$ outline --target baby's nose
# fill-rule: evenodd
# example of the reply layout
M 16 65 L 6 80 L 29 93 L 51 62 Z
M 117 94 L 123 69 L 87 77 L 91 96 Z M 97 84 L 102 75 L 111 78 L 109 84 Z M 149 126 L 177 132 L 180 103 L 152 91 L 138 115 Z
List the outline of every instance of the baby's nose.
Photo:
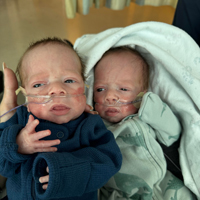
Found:
M 49 93 L 49 95 L 65 95 L 67 93 L 65 89 L 64 88 L 62 83 L 53 83 L 51 86 Z
M 106 94 L 105 101 L 106 101 L 110 103 L 115 102 L 118 100 L 119 100 L 119 96 L 118 96 L 117 92 L 114 91 L 116 90 L 108 90 Z

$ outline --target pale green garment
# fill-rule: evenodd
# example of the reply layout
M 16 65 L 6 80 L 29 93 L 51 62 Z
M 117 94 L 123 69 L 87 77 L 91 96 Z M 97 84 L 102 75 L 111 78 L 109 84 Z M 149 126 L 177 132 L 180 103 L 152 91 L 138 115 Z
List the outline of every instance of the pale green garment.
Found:
M 86 84 L 91 86 L 86 89 L 87 103 L 93 106 L 93 97 L 94 67 L 101 57 L 108 49 L 121 46 L 128 46 L 133 48 L 140 52 L 147 61 L 150 67 L 150 71 L 149 86 L 148 90 L 156 94 L 171 108 L 173 112 L 178 118 L 182 127 L 179 151 L 180 163 L 184 181 L 184 183 L 197 197 L 200 200 L 200 180 L 199 176 L 200 172 L 200 114 L 200 102 L 199 98 L 200 94 L 200 48 L 188 34 L 182 30 L 169 24 L 158 22 L 141 22 L 125 27 L 112 28 L 101 32 L 97 34 L 86 34 L 76 40 L 74 47 L 82 58 L 86 66 Z
M 108 129 L 113 132 L 114 136 L 123 156 L 123 162 L 120 171 L 111 178 L 104 187 L 100 189 L 99 198 L 101 200 L 114 200 L 118 199 L 123 200 L 127 199 L 158 200 L 191 200 L 196 199 L 190 191 L 184 186 L 183 182 L 166 170 L 166 163 L 162 149 L 156 139 L 165 144 L 169 145 L 176 141 L 180 135 L 181 131 L 181 127 L 179 121 L 166 104 L 155 94 L 149 92 L 144 95 L 140 110 L 138 114 L 131 115 L 122 120 L 121 122 L 114 124 L 104 121 Z M 156 126 L 156 130 L 152 128 Z M 143 121 L 148 121 L 148 124 Z

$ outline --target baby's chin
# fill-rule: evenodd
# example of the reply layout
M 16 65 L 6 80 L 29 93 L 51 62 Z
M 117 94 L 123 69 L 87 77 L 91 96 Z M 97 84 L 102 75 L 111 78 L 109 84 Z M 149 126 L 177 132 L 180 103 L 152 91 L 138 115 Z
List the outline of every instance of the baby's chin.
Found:
M 123 120 L 124 117 L 107 117 L 103 118 L 103 119 L 111 123 L 117 123 Z
M 42 115 L 39 116 L 35 115 L 37 117 L 40 119 L 41 119 L 57 124 L 63 124 L 68 123 L 68 122 L 77 118 L 77 116 L 63 115 L 62 116 L 52 115 L 49 114 L 48 116 L 44 115 L 40 116 Z
M 61 117 L 55 116 L 54 118 L 48 117 L 41 117 L 40 119 L 46 120 L 53 123 L 58 124 L 63 124 L 68 122 L 72 119 L 68 119 L 65 117 Z

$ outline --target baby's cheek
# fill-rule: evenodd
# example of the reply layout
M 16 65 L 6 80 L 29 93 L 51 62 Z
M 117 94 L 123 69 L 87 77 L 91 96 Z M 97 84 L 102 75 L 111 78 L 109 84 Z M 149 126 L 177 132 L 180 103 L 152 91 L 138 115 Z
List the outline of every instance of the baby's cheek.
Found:
M 95 92 L 94 97 L 94 102 L 101 104 L 103 104 L 105 101 L 105 97 L 102 95 L 98 93 L 97 95 Z
M 121 114 L 122 112 L 124 116 L 126 116 L 137 113 L 138 109 L 136 108 L 132 105 L 128 105 L 126 106 L 122 106 L 121 109 Z
M 46 104 L 29 104 L 28 107 L 28 111 L 32 113 L 34 115 L 39 118 L 42 118 L 43 113 L 44 115 L 44 110 L 46 106 Z
M 86 104 L 86 99 L 85 95 L 81 95 L 83 96 L 78 96 L 73 98 L 72 101 L 74 101 L 74 103 L 78 106 L 85 106 Z
M 78 88 L 75 92 L 75 94 L 83 94 L 84 92 L 84 87 L 82 87 Z
M 73 99 L 79 102 L 85 99 L 84 90 L 84 88 L 82 87 L 78 88 L 73 94 L 74 95 Z
M 94 109 L 95 107 L 95 111 L 100 112 L 102 110 L 100 108 L 101 106 L 97 104 L 95 104 Z
M 76 95 L 70 100 L 72 100 L 71 102 L 75 107 L 76 105 L 77 109 L 81 109 L 81 107 L 84 111 L 86 104 L 86 96 L 84 94 L 84 88 L 81 87 L 77 89 L 74 94 Z

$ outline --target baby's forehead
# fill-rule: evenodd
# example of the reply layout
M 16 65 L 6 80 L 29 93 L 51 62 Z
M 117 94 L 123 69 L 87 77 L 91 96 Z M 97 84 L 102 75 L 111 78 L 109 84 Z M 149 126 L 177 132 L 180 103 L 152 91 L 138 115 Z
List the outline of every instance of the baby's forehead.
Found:
M 66 49 L 68 51 L 74 52 L 74 54 L 76 54 L 77 56 L 78 58 L 78 55 L 75 53 L 73 49 L 67 45 L 59 43 L 54 42 L 50 42 L 45 44 L 42 43 L 32 47 L 33 48 L 28 49 L 24 55 L 24 57 L 31 54 L 40 54 L 41 52 L 45 52 L 49 50 L 52 50 L 56 52 L 63 52 L 61 53 L 66 52 L 62 50 Z
M 43 43 L 33 47 L 27 50 L 23 56 L 20 69 L 21 72 L 25 70 L 28 66 L 29 69 L 32 65 L 33 68 L 34 66 L 40 64 L 41 59 L 43 62 L 44 63 L 46 59 L 46 63 L 49 60 L 56 62 L 57 59 L 60 62 L 66 62 L 67 59 L 74 60 L 78 60 L 75 62 L 79 62 L 79 58 L 76 52 L 70 47 L 66 45 L 58 43 L 53 42 L 55 43 L 49 42 L 51 43 L 43 44 Z M 80 70 L 81 72 L 81 63 L 80 65 Z M 69 54 L 71 56 L 66 56 Z M 78 66 L 79 68 L 79 65 L 77 65 Z
M 45 44 L 41 43 L 43 44 L 38 44 L 38 45 L 31 48 L 26 51 L 23 57 L 22 61 L 22 65 L 26 62 L 34 62 L 34 60 L 39 58 L 46 57 L 46 59 L 51 59 L 54 57 L 55 57 L 55 59 L 57 54 L 57 58 L 63 59 L 67 59 L 67 54 L 70 54 L 74 58 L 79 60 L 79 58 L 76 52 L 70 47 L 66 45 L 58 43 L 49 43 Z M 66 56 L 65 56 L 59 57 L 62 55 L 66 55 Z
M 116 51 L 106 52 L 98 62 L 95 67 L 96 68 L 94 69 L 99 68 L 99 70 L 103 63 L 108 63 L 108 67 L 112 65 L 117 65 L 122 67 L 122 69 L 128 66 L 129 66 L 133 69 L 137 71 L 139 71 L 143 69 L 143 66 L 144 62 L 141 57 L 133 52 L 125 50 L 126 51 L 120 50 L 122 51 Z

